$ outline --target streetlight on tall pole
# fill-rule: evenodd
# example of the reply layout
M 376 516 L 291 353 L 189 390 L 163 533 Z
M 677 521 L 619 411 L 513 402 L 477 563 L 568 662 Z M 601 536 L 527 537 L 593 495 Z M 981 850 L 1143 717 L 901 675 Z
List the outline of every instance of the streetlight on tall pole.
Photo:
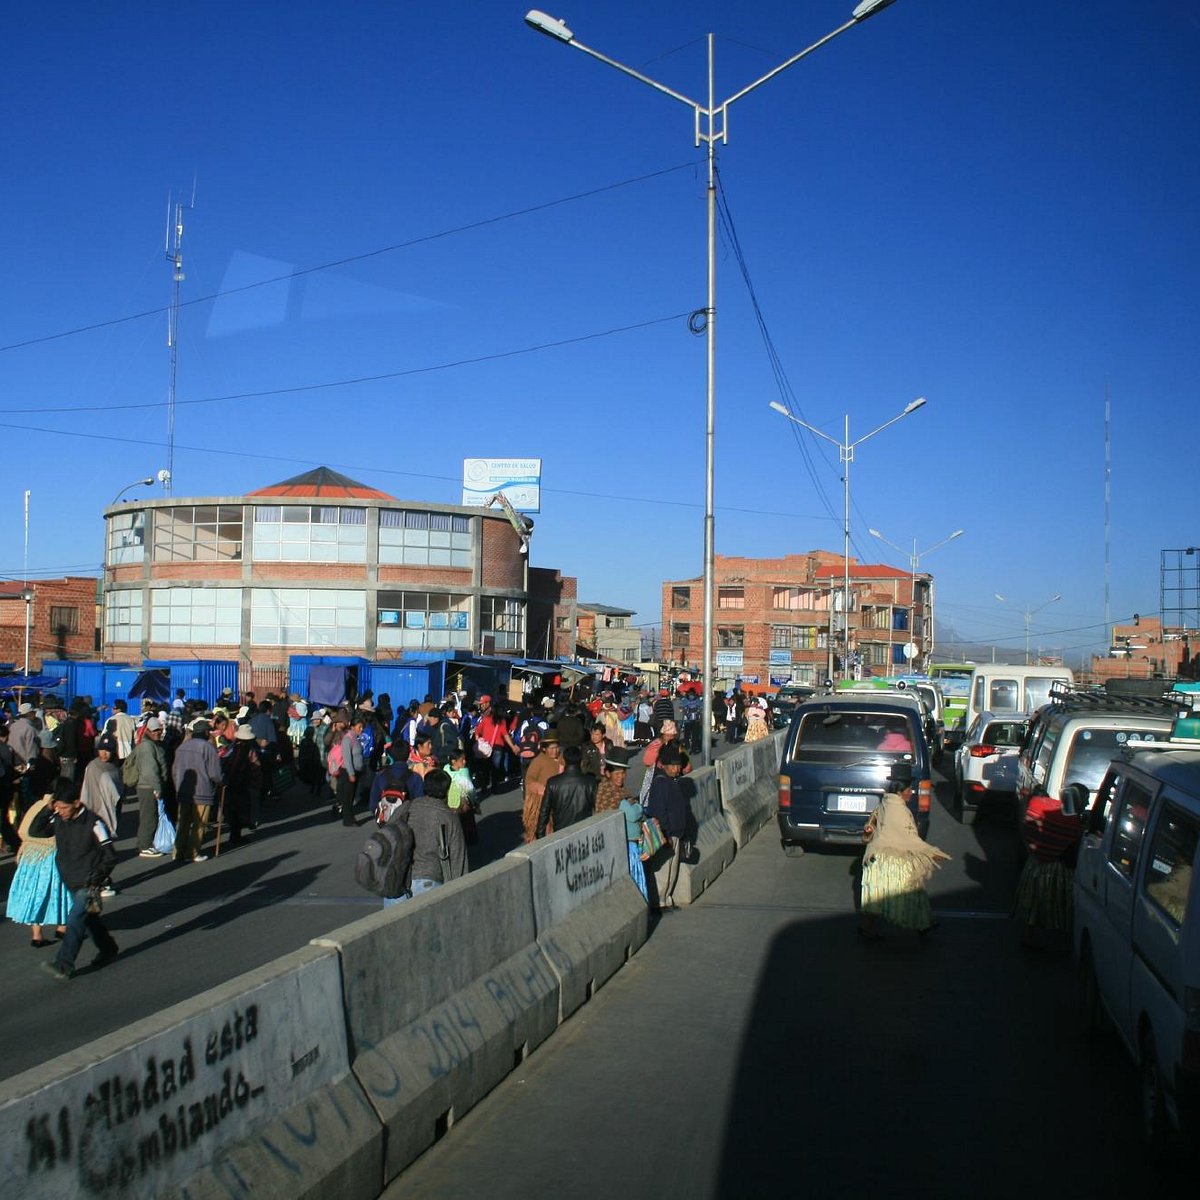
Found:
M 1056 594 L 1049 599 L 1036 607 L 1026 607 L 1023 612 L 1025 631 L 1025 662 L 1028 666 L 1030 662 L 1030 637 L 1032 616 L 1053 603 L 1062 600 L 1061 594 Z M 994 593 L 996 599 L 1004 603 L 1013 603 L 1004 596 L 998 593 Z
M 537 31 L 577 49 L 693 109 L 695 146 L 706 144 L 708 173 L 706 197 L 707 217 L 707 301 L 704 317 L 706 337 L 706 458 L 705 481 L 703 645 L 702 657 L 703 687 L 703 763 L 711 762 L 713 655 L 713 605 L 715 548 L 714 511 L 716 317 L 716 143 L 727 141 L 727 119 L 729 106 L 845 31 L 890 5 L 894 0 L 860 0 L 849 20 L 810 46 L 791 57 L 720 103 L 715 102 L 713 35 L 707 34 L 708 98 L 707 106 L 579 42 L 564 20 L 553 18 L 539 10 L 529 10 L 524 21 Z
M 916 581 L 920 560 L 937 549 L 962 535 L 964 530 L 956 530 L 928 548 L 919 551 L 917 547 L 917 538 L 913 538 L 913 548 L 911 554 L 888 539 L 878 530 L 870 528 L 868 533 L 901 554 L 908 554 L 912 576 L 910 600 L 912 615 L 910 639 L 914 633 L 919 635 L 914 640 L 917 650 L 910 663 L 914 669 L 918 668 L 923 647 L 916 625 Z M 933 629 L 930 624 L 930 642 L 927 653 L 932 653 Z
M 844 513 L 844 563 L 842 605 L 843 648 L 842 661 L 842 678 L 849 678 L 849 612 L 850 594 L 849 571 L 850 515 L 850 465 L 854 460 L 855 448 L 927 403 L 923 396 L 908 403 L 901 412 L 857 440 L 850 442 L 848 413 L 844 419 L 844 441 L 841 442 L 796 416 L 784 404 L 774 401 L 768 406 L 796 424 L 836 446 L 843 469 Z M 830 649 L 829 677 L 833 674 L 832 661 L 833 649 L 831 644 Z

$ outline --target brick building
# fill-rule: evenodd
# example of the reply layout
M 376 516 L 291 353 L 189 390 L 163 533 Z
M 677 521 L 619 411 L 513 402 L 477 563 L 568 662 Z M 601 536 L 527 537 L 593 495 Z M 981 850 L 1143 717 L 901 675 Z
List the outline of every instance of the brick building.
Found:
M 593 657 L 608 659 L 618 662 L 638 662 L 641 658 L 641 632 L 630 623 L 635 611 L 607 605 L 581 602 L 577 604 L 577 643 L 581 653 Z
M 1092 656 L 1089 676 L 1100 683 L 1112 678 L 1195 678 L 1200 664 L 1195 661 L 1200 655 L 1200 631 L 1168 627 L 1164 630 L 1159 617 L 1141 616 L 1136 623 L 1113 625 L 1110 648 L 1107 656 Z
M 714 567 L 714 661 L 718 681 L 748 676 L 749 685 L 764 688 L 790 680 L 818 683 L 831 669 L 839 674 L 845 639 L 841 609 L 845 567 L 842 555 L 818 550 L 774 559 L 716 556 Z M 931 575 L 879 564 L 862 564 L 852 558 L 849 563 L 849 661 L 852 673 L 866 677 L 908 670 L 926 664 L 932 647 L 933 592 Z M 697 668 L 702 662 L 703 612 L 703 579 L 697 578 L 663 583 L 662 622 L 665 658 L 673 664 Z M 903 651 L 911 641 L 917 649 L 910 661 Z
M 189 657 L 240 660 L 252 679 L 260 666 L 265 676 L 294 654 L 355 655 L 378 661 L 410 651 L 470 650 L 478 653 L 525 654 L 527 643 L 531 572 L 519 538 L 502 511 L 403 501 L 322 467 L 244 496 L 146 500 L 117 504 L 105 510 L 104 656 L 107 661 Z
M 97 581 L 94 577 L 67 577 L 60 579 L 31 580 L 26 584 L 18 582 L 0 583 L 0 661 L 15 663 L 17 671 L 24 668 L 26 612 L 26 588 L 30 596 L 28 610 L 30 630 L 29 645 L 30 671 L 36 673 L 44 659 L 85 659 L 94 657 L 96 650 L 97 613 L 96 597 Z
M 577 601 L 577 578 L 562 575 L 558 569 L 529 567 L 529 656 L 547 659 L 562 657 L 572 658 L 576 655 Z

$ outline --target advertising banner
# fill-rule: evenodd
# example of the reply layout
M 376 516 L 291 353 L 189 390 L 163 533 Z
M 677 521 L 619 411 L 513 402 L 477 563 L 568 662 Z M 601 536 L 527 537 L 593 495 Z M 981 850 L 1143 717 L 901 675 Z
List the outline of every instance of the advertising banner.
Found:
M 469 458 L 464 460 L 462 505 L 484 507 L 494 495 L 502 492 L 514 509 L 523 512 L 540 513 L 540 492 L 541 458 Z

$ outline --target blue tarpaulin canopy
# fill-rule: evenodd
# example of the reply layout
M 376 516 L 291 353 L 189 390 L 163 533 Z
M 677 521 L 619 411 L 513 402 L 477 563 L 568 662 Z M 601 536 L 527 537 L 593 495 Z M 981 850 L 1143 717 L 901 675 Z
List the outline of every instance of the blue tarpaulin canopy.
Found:
M 166 668 L 152 668 L 140 672 L 128 690 L 127 697 L 148 699 L 158 702 L 167 702 L 170 697 L 170 671 Z
M 9 695 L 22 691 L 50 691 L 63 685 L 66 681 L 66 676 L 50 675 L 17 675 L 0 676 L 0 694 Z

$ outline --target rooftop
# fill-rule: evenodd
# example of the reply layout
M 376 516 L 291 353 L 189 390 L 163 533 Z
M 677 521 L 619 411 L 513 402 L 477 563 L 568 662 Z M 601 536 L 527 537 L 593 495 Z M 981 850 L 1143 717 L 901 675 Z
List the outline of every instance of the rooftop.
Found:
M 396 499 L 389 494 L 363 484 L 326 467 L 319 467 L 275 484 L 246 493 L 251 497 L 281 497 L 356 500 L 372 499 L 391 500 Z

